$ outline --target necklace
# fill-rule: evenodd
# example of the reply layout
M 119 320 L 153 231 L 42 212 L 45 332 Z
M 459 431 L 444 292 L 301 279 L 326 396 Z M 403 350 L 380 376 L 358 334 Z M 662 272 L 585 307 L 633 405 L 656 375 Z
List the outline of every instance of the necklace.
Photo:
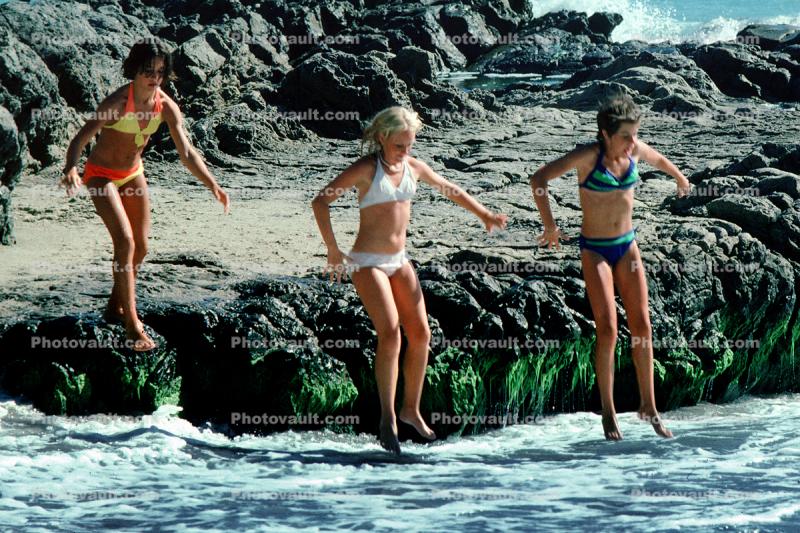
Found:
M 387 163 L 383 157 L 382 152 L 383 151 L 379 151 L 378 154 L 379 159 L 383 166 L 391 172 L 395 172 L 388 163 L 388 161 Z

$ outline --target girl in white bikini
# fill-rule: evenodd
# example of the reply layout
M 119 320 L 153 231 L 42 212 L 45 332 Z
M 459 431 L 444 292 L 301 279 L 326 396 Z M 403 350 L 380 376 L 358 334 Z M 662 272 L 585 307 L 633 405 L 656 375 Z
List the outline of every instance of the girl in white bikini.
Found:
M 427 440 L 437 438 L 422 418 L 419 407 L 428 355 L 430 332 L 424 300 L 417 276 L 405 253 L 406 230 L 410 219 L 411 199 L 416 192 L 418 180 L 426 182 L 450 199 L 479 217 L 488 230 L 505 228 L 507 216 L 491 212 L 456 185 L 442 178 L 425 163 L 409 155 L 417 132 L 423 126 L 416 113 L 401 107 L 391 107 L 378 113 L 365 131 L 362 140 L 368 147 L 368 155 L 362 157 L 322 189 L 311 205 L 328 252 L 328 266 L 331 278 L 340 281 L 342 272 L 347 269 L 377 333 L 375 371 L 382 411 L 379 433 L 380 444 L 387 450 L 400 454 L 395 411 L 395 397 L 401 341 L 400 332 L 401 324 L 408 341 L 403 367 L 405 387 L 399 420 L 410 425 Z M 346 256 L 339 248 L 331 225 L 329 205 L 353 186 L 358 190 L 360 209 L 360 226 L 352 249 Z

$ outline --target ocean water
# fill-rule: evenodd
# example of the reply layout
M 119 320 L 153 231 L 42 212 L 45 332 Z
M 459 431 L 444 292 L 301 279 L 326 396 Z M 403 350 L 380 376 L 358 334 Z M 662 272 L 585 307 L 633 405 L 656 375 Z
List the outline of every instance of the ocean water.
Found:
M 245 436 L 233 439 L 179 419 L 177 407 L 167 406 L 147 417 L 49 417 L 16 400 L 0 395 L 0 532 L 116 530 L 251 531 L 405 530 L 498 531 L 800 531 L 800 394 L 744 399 L 725 405 L 703 404 L 664 414 L 676 438 L 661 440 L 631 413 L 619 415 L 625 440 L 614 444 L 603 440 L 599 416 L 591 413 L 564 414 L 471 437 L 454 437 L 426 446 L 404 443 L 404 455 L 397 459 L 382 450 L 373 436 L 336 434 L 329 432 L 286 432 L 265 437 Z M 800 24 L 800 0 L 723 1 L 717 0 L 536 0 L 537 15 L 554 9 L 621 12 L 626 19 L 611 37 L 620 42 L 629 39 L 708 42 L 733 39 L 740 29 L 752 22 Z
M 530 0 L 536 17 L 552 11 L 567 9 L 591 14 L 604 11 L 618 13 L 623 16 L 623 21 L 610 36 L 613 41 L 622 42 L 633 39 L 653 43 L 670 41 L 674 43 L 687 42 L 706 43 L 736 40 L 738 33 L 748 25 L 755 23 L 800 25 L 800 0 L 763 0 L 756 2 L 748 0 Z M 478 88 L 489 90 L 499 89 L 521 81 L 547 86 L 560 84 L 569 76 L 555 75 L 544 77 L 537 74 L 482 74 L 467 71 L 446 73 L 441 78 L 466 91 Z
M 608 11 L 623 15 L 624 21 L 613 32 L 612 39 L 620 42 L 632 39 L 637 39 L 649 42 L 670 41 L 676 42 L 693 41 L 704 43 L 735 39 L 738 32 L 749 24 L 755 23 L 800 25 L 800 0 L 585 0 L 531 0 L 535 14 L 539 16 L 551 11 L 567 9 L 589 13 Z
M 403 456 L 396 458 L 382 451 L 373 436 L 336 434 L 322 431 L 228 438 L 210 430 L 197 428 L 175 416 L 177 408 L 167 406 L 150 416 L 135 419 L 107 420 L 49 417 L 9 398 L 0 398 L 0 531 L 167 530 L 194 531 L 376 530 L 437 531 L 800 531 L 800 451 L 799 395 L 747 398 L 725 405 L 703 404 L 664 414 L 677 437 L 664 441 L 630 412 L 619 415 L 625 440 L 615 443 L 603 441 L 599 416 L 587 412 L 546 417 L 535 424 L 513 426 L 476 436 L 449 439 L 430 445 L 405 444 Z

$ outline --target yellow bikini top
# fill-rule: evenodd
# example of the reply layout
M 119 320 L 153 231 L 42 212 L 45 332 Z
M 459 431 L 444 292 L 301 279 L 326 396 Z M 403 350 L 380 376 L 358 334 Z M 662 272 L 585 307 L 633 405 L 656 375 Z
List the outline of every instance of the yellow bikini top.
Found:
M 135 134 L 135 143 L 138 148 L 144 145 L 144 135 L 151 135 L 156 132 L 162 121 L 161 110 L 162 112 L 162 104 L 159 90 L 156 88 L 155 103 L 153 110 L 154 115 L 149 121 L 146 127 L 142 129 L 139 122 L 135 109 L 133 93 L 133 83 L 130 83 L 124 116 L 119 120 L 113 124 L 105 125 L 104 128 L 108 128 L 125 133 L 131 134 Z

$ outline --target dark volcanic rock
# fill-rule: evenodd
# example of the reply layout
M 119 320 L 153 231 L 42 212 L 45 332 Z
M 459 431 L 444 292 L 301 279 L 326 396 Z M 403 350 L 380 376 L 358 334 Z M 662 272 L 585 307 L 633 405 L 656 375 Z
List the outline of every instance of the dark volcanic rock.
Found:
M 25 164 L 25 148 L 24 139 L 20 138 L 17 128 L 12 116 L 6 108 L 0 106 L 0 244 L 7 245 L 14 243 L 14 227 L 11 209 L 11 194 L 18 181 Z
M 140 20 L 125 15 L 122 11 L 111 6 L 96 11 L 86 4 L 76 3 L 43 3 L 39 5 L 20 2 L 12 2 L 3 6 L 3 16 L 0 20 L 0 25 L 13 31 L 18 39 L 35 51 L 48 68 L 58 79 L 59 92 L 69 105 L 80 111 L 91 111 L 111 92 L 122 84 L 121 62 L 127 55 L 130 46 L 139 41 L 153 37 L 147 25 Z
M 755 44 L 766 50 L 778 50 L 790 46 L 800 44 L 800 27 L 785 24 L 767 25 L 756 24 L 747 26 L 737 34 L 737 40 L 748 43 Z
M 562 84 L 562 89 L 570 89 L 575 88 L 588 81 L 606 80 L 627 70 L 639 67 L 646 67 L 676 74 L 685 80 L 686 84 L 693 89 L 706 101 L 713 100 L 719 97 L 719 91 L 709 75 L 701 69 L 690 59 L 675 51 L 668 53 L 645 50 L 620 56 L 607 64 L 597 68 L 583 70 L 575 74 Z
M 511 42 L 500 41 L 500 45 L 478 59 L 470 68 L 481 72 L 518 73 L 536 73 L 545 75 L 555 73 L 575 72 L 589 65 L 600 63 L 612 57 L 608 51 L 608 36 L 613 29 L 622 19 L 619 15 L 599 14 L 592 24 L 583 13 L 560 11 L 532 20 L 519 30 L 518 34 L 511 35 Z
M 9 327 L 0 340 L 5 349 L 0 360 L 0 380 L 11 393 L 28 395 L 45 412 L 82 413 L 104 408 L 126 413 L 152 409 L 178 393 L 185 417 L 196 423 L 208 420 L 226 425 L 232 432 L 285 429 L 281 424 L 265 428 L 233 423 L 233 413 L 299 416 L 306 414 L 359 414 L 361 430 L 374 431 L 378 414 L 373 373 L 375 334 L 352 286 L 336 286 L 319 280 L 272 277 L 237 283 L 239 298 L 227 302 L 209 301 L 196 304 L 159 304 L 149 307 L 141 316 L 157 333 L 160 348 L 150 355 L 132 355 L 115 349 L 85 350 L 88 341 L 120 339 L 122 330 L 86 317 L 31 320 Z M 547 271 L 465 251 L 418 268 L 434 334 L 427 381 L 423 395 L 424 412 L 448 410 L 457 404 L 469 412 L 528 414 L 599 407 L 590 387 L 593 329 L 579 271 Z M 642 238 L 655 243 L 645 255 L 654 333 L 658 400 L 663 410 L 693 403 L 700 399 L 729 400 L 747 392 L 769 392 L 800 386 L 782 375 L 787 364 L 785 344 L 797 331 L 795 271 L 789 263 L 732 223 L 712 219 L 658 226 Z M 744 200 L 724 197 L 711 201 L 709 211 L 735 220 L 762 236 L 784 215 L 766 199 Z M 617 372 L 618 389 L 635 388 L 635 371 L 626 357 Z M 762 339 L 755 349 L 738 351 L 735 359 L 725 347 L 729 339 Z M 76 348 L 39 347 L 45 338 L 76 343 Z M 636 409 L 635 397 L 620 393 L 618 409 Z M 624 315 L 619 309 L 620 338 L 623 346 L 630 342 Z M 675 348 L 685 341 L 700 342 L 701 348 Z M 463 429 L 445 426 L 436 428 L 444 434 Z M 798 228 L 800 224 L 796 217 L 781 223 Z
M 367 120 L 380 110 L 393 105 L 408 105 L 405 83 L 396 76 L 386 63 L 385 57 L 375 52 L 359 57 L 335 51 L 313 55 L 287 74 L 280 88 L 280 97 L 289 108 L 304 111 L 314 108 L 350 114 L 339 120 L 311 120 L 305 122 L 310 129 L 329 136 L 359 136 L 362 122 Z
M 417 47 L 410 46 L 400 49 L 395 56 L 389 60 L 389 65 L 396 74 L 402 80 L 410 87 L 418 87 L 423 80 L 431 81 L 441 70 L 443 66 L 437 61 L 437 56 L 427 51 Z
M 311 141 L 317 136 L 303 126 L 299 120 L 280 113 L 275 107 L 267 106 L 261 101 L 262 106 L 249 106 L 244 103 L 213 112 L 192 125 L 191 129 L 196 146 L 202 150 L 204 155 L 210 162 L 224 166 L 235 165 L 228 156 L 248 156 L 255 157 L 269 150 L 277 142 L 286 140 L 295 141 Z
M 790 64 L 787 60 L 784 64 L 755 47 L 736 43 L 719 43 L 700 47 L 693 53 L 692 58 L 702 69 L 706 71 L 721 91 L 730 96 L 739 97 L 756 97 L 775 101 L 800 100 L 800 93 L 792 83 L 793 70 L 795 77 L 800 75 L 800 66 L 796 63 Z
M 598 12 L 591 15 L 588 19 L 588 27 L 591 32 L 601 35 L 608 39 L 609 39 L 614 29 L 622 23 L 623 19 L 622 15 L 616 13 Z
M 16 324 L 3 335 L 4 354 L 0 363 L 0 384 L 10 392 L 28 397 L 38 409 L 50 414 L 83 414 L 98 413 L 141 414 L 153 412 L 160 404 L 177 401 L 180 382 L 176 369 L 175 352 L 160 335 L 148 332 L 160 346 L 146 353 L 136 353 L 126 344 L 123 327 L 111 326 L 91 316 L 78 316 L 39 321 L 32 321 Z
M 59 81 L 32 48 L 17 39 L 14 32 L 0 26 L 0 104 L 11 113 L 33 159 L 45 164 L 50 164 L 63 157 L 66 147 L 64 142 L 69 124 L 67 121 L 66 104 L 59 92 Z
M 442 9 L 439 16 L 440 23 L 445 32 L 456 46 L 464 55 L 469 63 L 484 53 L 488 52 L 497 42 L 496 32 L 489 28 L 482 16 L 466 5 L 460 4 L 449 4 Z

